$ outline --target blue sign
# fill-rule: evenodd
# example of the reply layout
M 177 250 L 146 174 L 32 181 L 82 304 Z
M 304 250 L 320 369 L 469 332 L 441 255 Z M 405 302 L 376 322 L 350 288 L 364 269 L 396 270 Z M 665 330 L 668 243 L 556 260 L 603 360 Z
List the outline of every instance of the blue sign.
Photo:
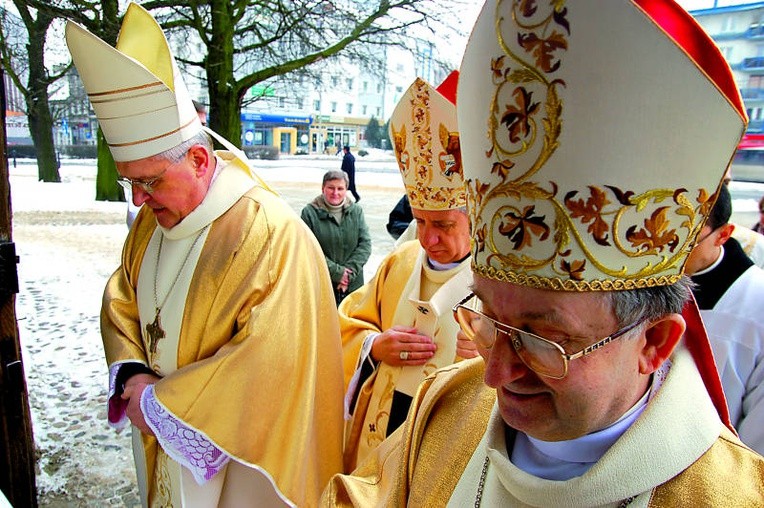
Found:
M 278 115 L 263 113 L 241 113 L 241 121 L 276 123 L 289 124 L 303 124 L 310 125 L 312 122 L 312 117 L 308 116 L 290 116 Z

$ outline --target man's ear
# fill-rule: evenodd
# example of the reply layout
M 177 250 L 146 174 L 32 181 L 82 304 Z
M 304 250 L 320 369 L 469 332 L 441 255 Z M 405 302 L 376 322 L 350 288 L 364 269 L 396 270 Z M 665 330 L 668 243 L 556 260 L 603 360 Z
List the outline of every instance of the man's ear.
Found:
M 189 150 L 188 153 L 194 165 L 196 177 L 204 176 L 209 171 L 215 170 L 209 166 L 213 159 L 209 151 L 201 144 L 197 144 L 192 146 Z
M 645 344 L 640 354 L 639 363 L 640 373 L 647 375 L 655 372 L 666 359 L 671 355 L 684 333 L 686 326 L 684 319 L 681 314 L 669 314 L 655 321 L 650 322 L 645 332 Z
M 735 228 L 734 224 L 727 223 L 719 227 L 717 237 L 715 241 L 715 245 L 720 246 L 724 244 L 731 237 L 733 233 Z

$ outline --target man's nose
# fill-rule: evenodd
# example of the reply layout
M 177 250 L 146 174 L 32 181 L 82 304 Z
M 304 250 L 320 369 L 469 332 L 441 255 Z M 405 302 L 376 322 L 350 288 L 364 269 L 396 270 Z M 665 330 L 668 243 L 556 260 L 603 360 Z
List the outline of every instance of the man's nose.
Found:
M 484 357 L 485 361 L 485 381 L 488 386 L 495 388 L 506 385 L 528 374 L 529 370 L 527 366 L 523 363 L 511 343 L 511 339 L 505 335 L 500 333 L 496 338 L 493 346 Z
M 424 248 L 425 247 L 429 247 L 437 244 L 439 240 L 438 233 L 432 228 L 424 226 L 419 229 L 421 229 L 420 240 Z
M 132 185 L 132 201 L 135 206 L 139 207 L 143 204 L 150 199 L 151 195 L 144 190 L 142 188 L 140 185 Z

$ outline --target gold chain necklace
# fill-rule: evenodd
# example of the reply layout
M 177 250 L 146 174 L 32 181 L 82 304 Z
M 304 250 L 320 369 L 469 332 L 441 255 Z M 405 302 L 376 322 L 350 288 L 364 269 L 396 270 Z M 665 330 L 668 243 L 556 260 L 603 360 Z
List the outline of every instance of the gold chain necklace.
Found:
M 152 323 L 147 324 L 145 328 L 149 339 L 149 350 L 150 354 L 155 355 L 159 340 L 166 336 L 166 332 L 162 329 L 160 317 L 161 310 L 164 306 L 173 290 L 186 264 L 198 241 L 209 226 L 205 226 L 198 234 L 188 251 L 182 264 L 161 304 L 158 303 L 158 292 L 157 287 L 159 264 L 163 244 L 164 234 L 161 234 L 157 252 L 156 263 L 154 278 L 154 288 L 155 317 Z

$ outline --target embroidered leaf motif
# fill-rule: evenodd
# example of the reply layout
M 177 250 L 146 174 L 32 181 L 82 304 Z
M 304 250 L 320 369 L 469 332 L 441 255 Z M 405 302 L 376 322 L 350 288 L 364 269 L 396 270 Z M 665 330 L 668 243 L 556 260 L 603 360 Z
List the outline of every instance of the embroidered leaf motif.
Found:
M 491 60 L 491 70 L 494 78 L 498 80 L 501 79 L 504 73 L 503 71 L 504 65 L 505 56 L 501 56 Z
M 514 90 L 513 95 L 516 101 L 516 105 L 508 104 L 501 121 L 507 128 L 509 132 L 509 138 L 512 143 L 519 143 L 520 137 L 527 138 L 530 133 L 530 116 L 536 113 L 539 109 L 539 103 L 532 102 L 532 92 L 528 92 L 524 87 L 519 87 Z
M 567 15 L 567 9 L 564 5 L 564 0 L 555 0 L 554 5 L 553 18 L 556 23 L 564 28 L 569 35 L 570 31 L 569 23 L 566 17 Z
M 508 159 L 503 161 L 495 162 L 492 166 L 491 173 L 499 175 L 502 179 L 506 179 L 509 173 L 511 168 L 514 167 L 515 163 Z
M 573 200 L 578 191 L 573 191 L 567 194 L 565 198 L 565 203 L 571 214 L 571 218 L 579 218 L 583 224 L 589 224 L 587 230 L 598 244 L 605 246 L 610 245 L 607 234 L 609 229 L 608 225 L 603 219 L 601 214 L 604 209 L 610 202 L 604 192 L 600 189 L 593 186 L 589 186 L 590 196 L 585 202 L 583 199 Z
M 560 60 L 554 61 L 554 52 L 559 49 L 567 50 L 567 42 L 563 35 L 554 30 L 548 38 L 544 39 L 540 38 L 534 33 L 518 33 L 518 44 L 523 47 L 526 51 L 532 54 L 536 61 L 536 65 L 547 73 L 555 72 L 560 66 Z
M 491 186 L 487 183 L 481 183 L 478 179 L 475 182 L 475 193 L 476 191 L 475 200 L 478 205 L 481 204 L 485 195 L 488 191 Z
M 544 222 L 546 216 L 534 216 L 535 212 L 535 206 L 531 205 L 524 208 L 521 216 L 516 215 L 513 211 L 505 214 L 499 227 L 499 233 L 507 237 L 513 244 L 514 250 L 520 250 L 524 247 L 532 245 L 533 236 L 537 236 L 540 241 L 544 240 L 548 237 L 550 230 L 549 226 Z
M 618 188 L 614 186 L 606 185 L 606 187 L 610 189 L 614 194 L 617 200 L 620 204 L 624 206 L 628 206 L 632 204 L 630 198 L 634 195 L 634 191 L 629 191 L 625 192 Z
M 570 263 L 566 260 L 562 260 L 560 266 L 563 272 L 567 273 L 572 279 L 579 280 L 583 280 L 583 273 L 585 269 L 586 260 L 576 260 Z
M 670 224 L 666 217 L 668 207 L 661 207 L 653 212 L 650 218 L 644 221 L 644 227 L 638 230 L 636 226 L 631 226 L 626 233 L 626 238 L 631 242 L 632 246 L 645 252 L 656 250 L 660 252 L 667 246 L 672 253 L 679 243 L 679 239 L 674 229 L 667 229 Z
M 520 11 L 524 17 L 530 17 L 534 15 L 537 9 L 536 4 L 536 0 L 521 0 L 519 7 Z
M 485 241 L 487 233 L 487 227 L 485 223 L 481 227 L 476 230 L 475 239 L 476 247 L 478 252 L 484 251 L 485 247 Z

